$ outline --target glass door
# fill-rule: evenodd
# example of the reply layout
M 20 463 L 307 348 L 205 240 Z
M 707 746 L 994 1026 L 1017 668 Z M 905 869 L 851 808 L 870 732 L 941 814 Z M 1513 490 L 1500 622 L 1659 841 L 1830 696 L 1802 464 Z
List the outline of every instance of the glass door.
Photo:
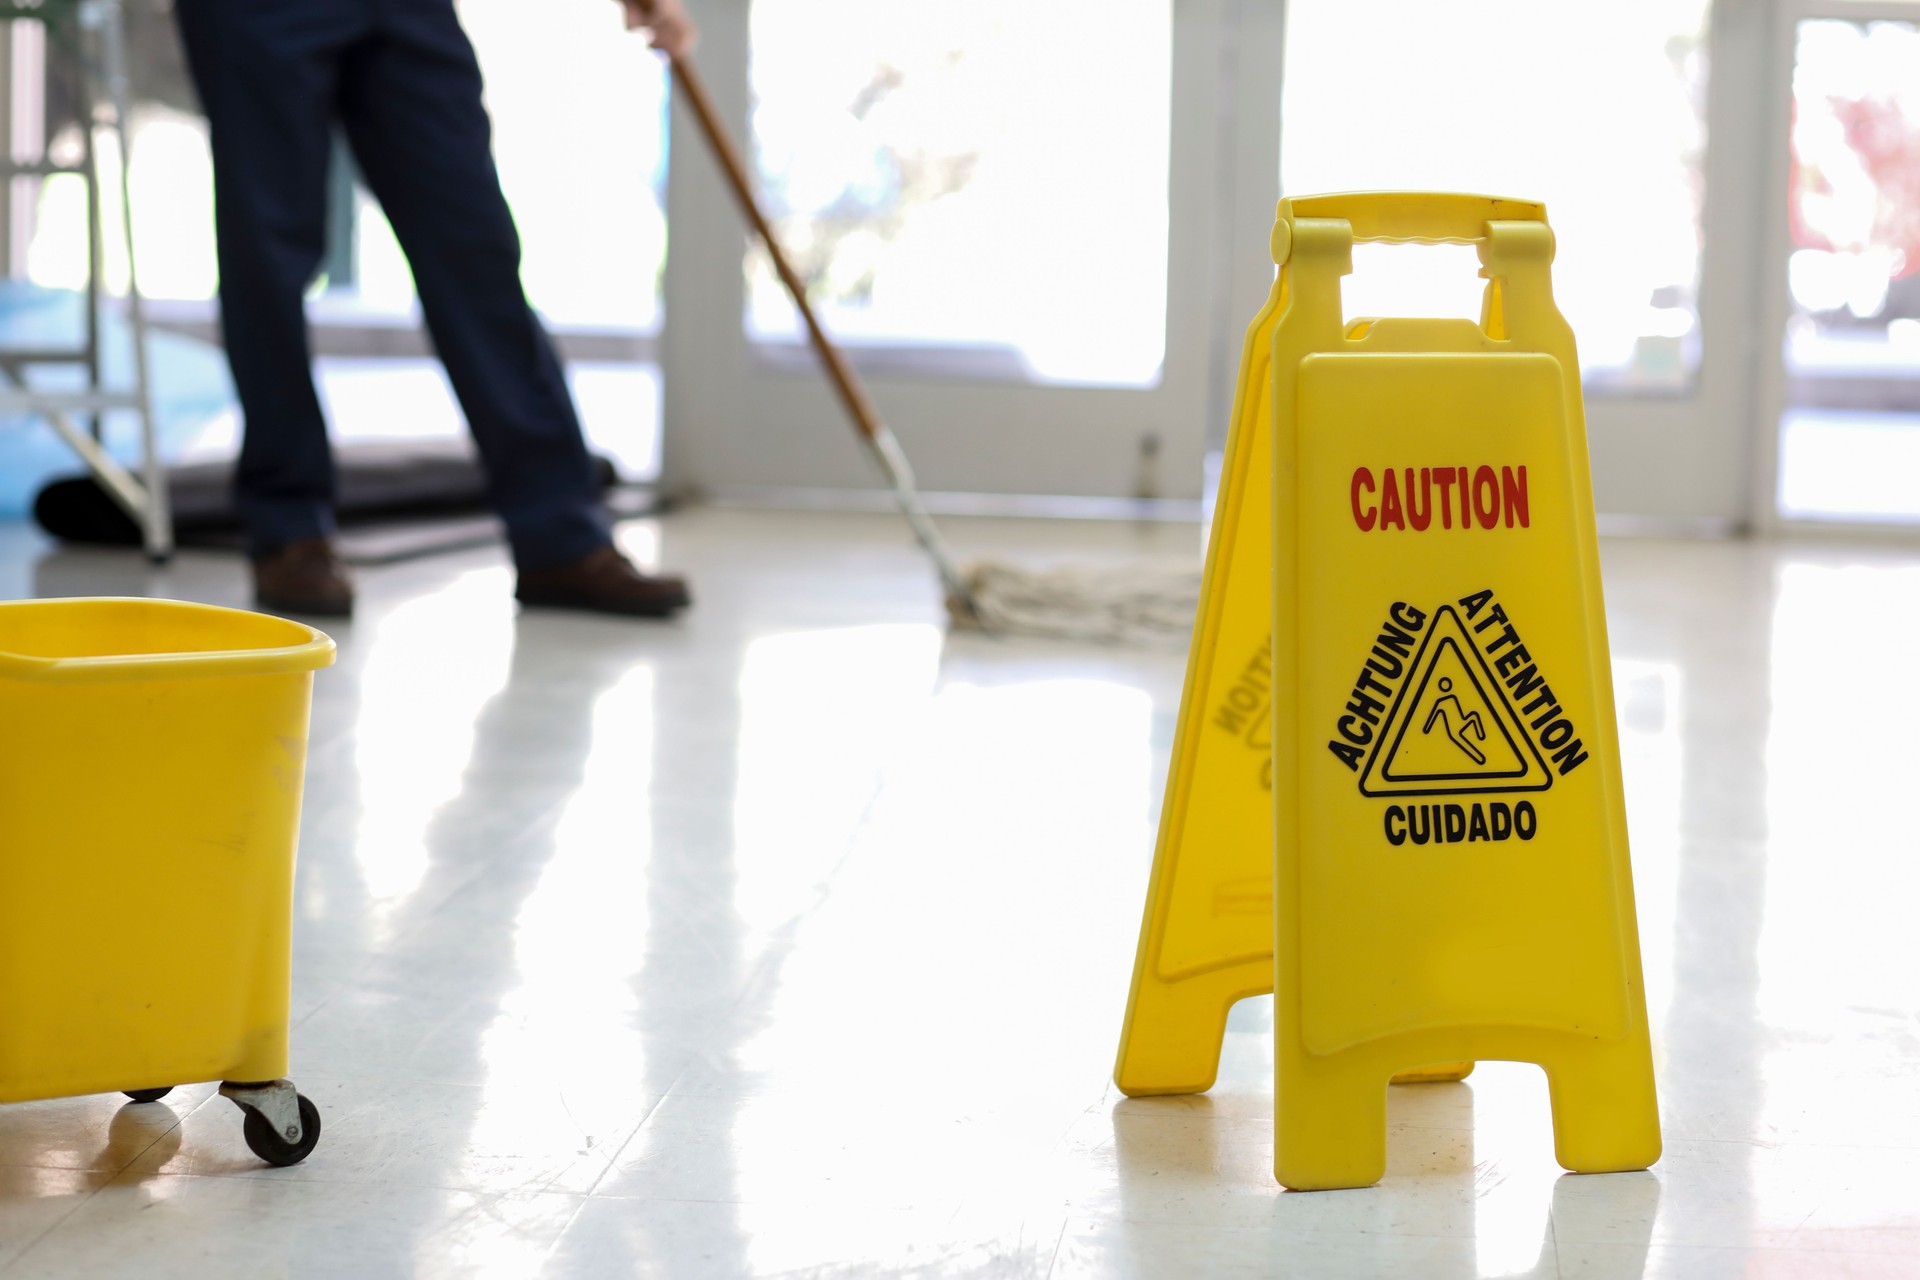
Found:
M 1764 498 L 1780 522 L 1920 525 L 1920 304 L 1920 4 L 1875 3 L 1795 8 L 1785 23 L 1790 72 L 1784 208 L 1774 253 L 1786 286 L 1781 313 L 1777 468 Z
M 1290 195 L 1387 188 L 1455 190 L 1542 200 L 1556 234 L 1555 293 L 1574 330 L 1581 358 L 1597 506 L 1605 514 L 1734 525 L 1747 514 L 1749 437 L 1742 427 L 1750 380 L 1742 369 L 1757 299 L 1746 246 L 1757 243 L 1742 152 L 1755 132 L 1753 54 L 1765 50 L 1766 24 L 1752 22 L 1745 6 L 1686 0 L 1551 4 L 1503 0 L 1439 6 L 1423 0 L 1290 0 L 1281 145 L 1283 191 Z M 1346 291 L 1348 313 L 1478 316 L 1483 283 L 1468 247 L 1360 246 Z
M 1220 78 L 1229 3 L 1161 0 L 954 0 L 904 5 L 895 0 L 721 0 L 701 7 L 700 68 L 756 169 L 763 200 L 828 329 L 848 351 L 928 489 L 994 494 L 1199 498 L 1210 419 L 1224 416 L 1218 348 L 1246 323 L 1224 285 L 1227 245 L 1242 244 L 1232 262 L 1264 292 L 1273 268 L 1265 253 L 1272 211 L 1277 59 L 1253 59 L 1234 91 L 1257 105 L 1247 118 L 1268 137 L 1262 164 L 1248 176 L 1234 171 Z M 794 312 L 761 250 L 752 245 L 690 117 L 676 111 L 669 197 L 674 237 L 667 267 L 668 466 L 673 484 L 721 492 L 866 488 L 876 481 L 800 337 Z

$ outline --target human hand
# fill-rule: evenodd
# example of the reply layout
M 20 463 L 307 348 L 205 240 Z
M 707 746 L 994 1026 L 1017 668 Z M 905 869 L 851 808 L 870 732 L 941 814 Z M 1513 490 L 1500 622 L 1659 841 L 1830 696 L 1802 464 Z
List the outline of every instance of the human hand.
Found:
M 621 0 L 626 15 L 626 25 L 629 30 L 648 30 L 653 47 L 673 57 L 679 57 L 691 52 L 697 41 L 699 31 L 686 12 L 681 0 Z

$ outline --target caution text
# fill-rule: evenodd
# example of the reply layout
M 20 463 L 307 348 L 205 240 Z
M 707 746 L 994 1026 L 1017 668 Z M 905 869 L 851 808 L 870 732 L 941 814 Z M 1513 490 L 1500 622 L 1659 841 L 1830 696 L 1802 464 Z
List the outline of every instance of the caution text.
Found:
M 1465 466 L 1383 468 L 1377 473 L 1369 467 L 1355 468 L 1350 481 L 1350 503 L 1355 524 L 1362 531 L 1425 531 L 1436 529 L 1530 528 L 1527 467 L 1523 466 Z

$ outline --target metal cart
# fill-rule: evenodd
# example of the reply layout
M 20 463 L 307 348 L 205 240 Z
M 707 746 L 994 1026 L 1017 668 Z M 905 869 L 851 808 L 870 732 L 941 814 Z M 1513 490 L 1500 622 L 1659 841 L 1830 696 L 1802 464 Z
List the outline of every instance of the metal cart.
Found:
M 42 417 L 76 452 L 99 483 L 141 528 L 146 552 L 154 561 L 165 561 L 173 551 L 173 536 L 153 402 L 145 307 L 138 284 L 128 172 L 130 152 L 128 121 L 129 99 L 125 29 L 120 0 L 44 0 L 40 4 L 0 3 L 0 21 L 43 23 L 50 55 L 70 60 L 80 92 L 82 155 L 76 163 L 58 163 L 44 153 L 30 160 L 0 156 L 0 177 L 78 175 L 86 183 L 89 261 L 83 342 L 76 349 L 0 349 L 0 413 Z M 124 307 L 132 344 L 132 386 L 119 390 L 102 384 L 103 261 L 104 237 L 96 130 L 104 127 L 114 132 L 121 161 L 113 192 L 119 203 L 128 270 Z M 139 422 L 140 461 L 133 470 L 109 455 L 101 440 L 101 414 L 131 410 Z M 86 375 L 84 387 L 58 390 L 34 386 L 29 372 L 36 367 L 60 365 L 81 367 Z

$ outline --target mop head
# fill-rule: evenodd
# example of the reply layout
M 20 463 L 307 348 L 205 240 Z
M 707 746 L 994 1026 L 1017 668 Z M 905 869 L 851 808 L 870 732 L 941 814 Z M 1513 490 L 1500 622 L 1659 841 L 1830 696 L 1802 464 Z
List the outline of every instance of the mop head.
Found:
M 975 607 L 954 595 L 948 598 L 948 611 L 956 628 L 976 630 L 999 636 L 1036 636 L 1128 647 L 1184 650 L 1189 643 L 1199 601 L 1202 573 L 1199 565 L 1181 562 L 1119 566 L 1068 566 L 1044 569 L 1028 569 L 985 561 L 968 566 L 963 575 Z

